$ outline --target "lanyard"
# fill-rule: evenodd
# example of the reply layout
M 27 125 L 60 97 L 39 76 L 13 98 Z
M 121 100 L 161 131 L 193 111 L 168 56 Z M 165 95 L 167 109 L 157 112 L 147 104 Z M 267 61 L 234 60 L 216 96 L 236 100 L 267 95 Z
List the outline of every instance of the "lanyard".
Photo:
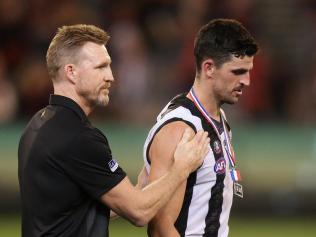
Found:
M 236 164 L 235 155 L 228 135 L 228 131 L 223 114 L 221 111 L 220 116 L 224 130 L 224 135 L 225 139 L 224 140 L 224 144 L 223 144 L 227 155 L 229 159 L 229 161 L 231 168 L 231 173 L 232 179 L 236 182 L 241 180 L 240 173 L 239 171 L 235 169 Z M 218 130 L 216 126 L 211 117 L 210 117 L 205 109 L 197 97 L 192 87 L 189 93 L 189 94 L 192 98 L 195 105 L 205 118 L 211 125 L 216 133 L 221 143 L 222 143 L 222 141 Z
M 230 163 L 233 168 L 236 166 L 236 163 L 234 151 L 229 137 L 228 134 L 228 130 L 226 124 L 224 120 L 224 117 L 221 111 L 221 118 L 224 130 L 224 137 L 225 137 L 224 141 L 224 145 L 226 153 L 229 159 Z

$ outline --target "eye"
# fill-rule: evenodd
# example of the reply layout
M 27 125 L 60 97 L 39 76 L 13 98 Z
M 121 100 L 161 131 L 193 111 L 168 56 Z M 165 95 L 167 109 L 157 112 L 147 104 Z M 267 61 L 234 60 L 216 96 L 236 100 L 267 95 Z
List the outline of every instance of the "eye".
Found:
M 235 75 L 242 75 L 247 73 L 248 71 L 245 69 L 235 69 L 237 70 L 232 70 L 232 73 Z
M 109 66 L 110 65 L 106 63 L 105 65 L 105 63 L 100 65 L 94 68 L 98 69 L 103 69 Z

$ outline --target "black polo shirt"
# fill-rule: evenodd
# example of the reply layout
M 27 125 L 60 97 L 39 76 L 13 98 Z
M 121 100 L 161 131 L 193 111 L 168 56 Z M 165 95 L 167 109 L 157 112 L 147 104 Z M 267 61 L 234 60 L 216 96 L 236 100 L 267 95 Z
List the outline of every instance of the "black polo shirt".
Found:
M 126 175 L 113 158 L 107 139 L 102 132 L 92 126 L 81 108 L 72 100 L 64 96 L 51 95 L 49 105 L 35 114 L 27 126 L 20 140 L 18 153 L 19 165 L 19 179 L 22 204 L 22 237 L 29 237 L 46 236 L 100 237 L 108 236 L 109 208 L 99 202 L 99 197 L 118 184 Z

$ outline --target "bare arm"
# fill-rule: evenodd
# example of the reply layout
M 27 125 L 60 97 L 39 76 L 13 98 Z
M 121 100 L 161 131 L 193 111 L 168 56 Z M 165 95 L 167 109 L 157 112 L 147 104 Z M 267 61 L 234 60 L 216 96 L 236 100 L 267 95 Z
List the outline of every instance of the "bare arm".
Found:
M 125 217 L 137 226 L 142 226 L 148 223 L 157 212 L 171 197 L 177 188 L 183 181 L 187 179 L 188 175 L 201 164 L 208 149 L 209 140 L 206 132 L 200 132 L 191 140 L 193 132 L 189 130 L 186 130 L 174 154 L 174 163 L 167 173 L 141 190 L 133 186 L 127 177 L 125 178 L 117 185 L 101 197 L 101 201 L 103 202 L 119 215 Z
M 189 126 L 182 122 L 173 122 L 163 127 L 156 135 L 152 143 L 149 151 L 149 155 L 151 163 L 151 168 L 149 176 L 149 180 L 150 182 L 158 179 L 167 173 L 173 163 L 173 154 L 184 130 Z M 181 183 L 173 195 L 166 205 L 161 208 L 156 215 L 151 221 L 149 225 L 149 232 L 152 237 L 180 237 L 180 236 L 174 225 L 177 218 L 181 209 L 184 197 L 186 185 L 186 180 Z
M 135 184 L 135 188 L 140 189 L 140 190 L 144 188 L 148 183 L 148 174 L 144 165 L 138 176 L 138 181 L 136 185 Z M 110 219 L 112 220 L 117 218 L 120 217 L 119 215 L 112 210 L 110 212 Z

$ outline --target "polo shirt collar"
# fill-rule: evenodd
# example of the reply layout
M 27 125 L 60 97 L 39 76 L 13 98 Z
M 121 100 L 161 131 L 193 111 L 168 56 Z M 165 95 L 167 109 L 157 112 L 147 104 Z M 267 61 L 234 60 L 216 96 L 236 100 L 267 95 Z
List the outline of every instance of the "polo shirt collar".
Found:
M 52 105 L 57 105 L 65 107 L 70 109 L 76 113 L 81 119 L 83 121 L 88 121 L 87 117 L 82 109 L 76 102 L 69 98 L 64 96 L 59 95 L 51 94 L 49 100 L 49 104 Z

